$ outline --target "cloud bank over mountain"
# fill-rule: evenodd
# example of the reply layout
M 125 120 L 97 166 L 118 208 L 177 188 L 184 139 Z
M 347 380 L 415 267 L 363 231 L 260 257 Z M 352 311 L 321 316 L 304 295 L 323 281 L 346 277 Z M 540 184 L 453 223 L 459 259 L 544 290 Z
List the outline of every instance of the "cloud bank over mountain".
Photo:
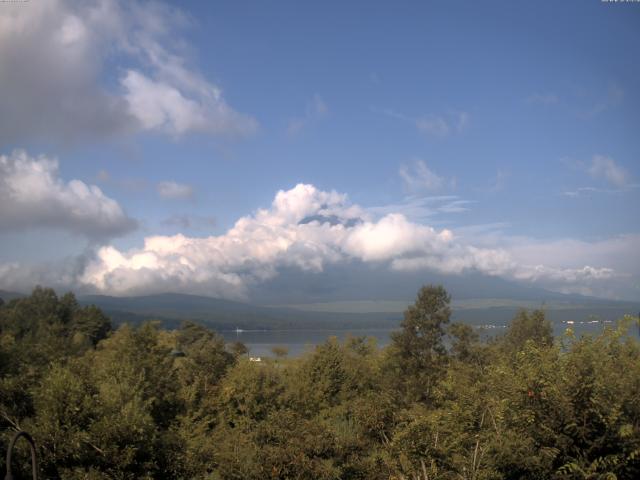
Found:
M 567 293 L 600 294 L 615 296 L 615 288 L 630 272 L 637 274 L 640 267 L 627 259 L 638 241 L 633 235 L 596 243 L 569 241 L 541 242 L 530 239 L 496 235 L 492 231 L 437 229 L 427 224 L 428 216 L 413 215 L 409 219 L 402 205 L 366 208 L 351 202 L 346 194 L 321 190 L 310 184 L 299 184 L 290 189 L 278 191 L 270 206 L 240 218 L 223 234 L 205 237 L 191 237 L 184 234 L 145 236 L 142 247 L 118 248 L 110 239 L 130 233 L 138 225 L 116 201 L 106 196 L 99 187 L 76 180 L 66 182 L 60 178 L 57 160 L 44 156 L 32 157 L 23 151 L 0 157 L 0 225 L 6 232 L 46 228 L 66 231 L 88 239 L 87 249 L 79 256 L 42 265 L 24 265 L 19 262 L 0 263 L 0 286 L 29 288 L 37 283 L 118 295 L 175 291 L 246 300 L 252 288 L 292 270 L 314 275 L 331 266 L 370 264 L 380 271 L 407 272 L 435 272 L 446 275 L 479 274 L 524 282 Z M 188 186 L 171 183 L 170 193 Z M 451 200 L 446 197 L 433 197 L 434 202 Z
M 277 192 L 271 207 L 241 218 L 223 235 L 198 238 L 182 235 L 146 237 L 142 247 L 123 251 L 111 246 L 101 247 L 77 281 L 86 287 L 113 294 L 171 291 L 196 292 L 228 298 L 245 298 L 249 287 L 277 276 L 280 270 L 293 268 L 313 274 L 332 264 L 358 262 L 377 264 L 396 271 L 434 271 L 447 274 L 460 274 L 471 271 L 505 278 L 581 288 L 601 280 L 609 280 L 617 275 L 611 268 L 584 265 L 578 268 L 561 268 L 551 265 L 521 264 L 507 248 L 477 247 L 458 237 L 449 229 L 437 230 L 429 226 L 409 221 L 403 214 L 392 213 L 376 216 L 363 207 L 350 203 L 346 195 L 333 191 L 322 191 L 312 185 L 300 184 L 289 190 Z

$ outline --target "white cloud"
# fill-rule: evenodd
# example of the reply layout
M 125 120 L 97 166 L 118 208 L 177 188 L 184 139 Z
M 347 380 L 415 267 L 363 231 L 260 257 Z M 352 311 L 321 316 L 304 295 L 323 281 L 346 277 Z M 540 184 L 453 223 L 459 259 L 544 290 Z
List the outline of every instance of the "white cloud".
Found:
M 577 269 L 582 267 L 588 257 L 590 265 L 595 265 L 599 268 L 609 267 L 617 270 L 624 271 L 626 266 L 631 268 L 631 271 L 640 273 L 640 256 L 631 254 L 640 242 L 640 234 L 627 234 L 590 242 L 575 239 L 535 240 L 519 237 L 505 237 L 506 245 L 518 262 L 535 265 L 542 264 L 553 265 L 560 268 Z
M 577 293 L 614 298 L 637 298 L 638 278 L 640 278 L 640 258 L 637 254 L 637 246 L 640 242 L 640 234 L 626 234 L 589 242 L 575 239 L 540 240 L 516 237 L 502 237 L 502 245 L 509 250 L 515 262 L 521 265 L 534 265 L 519 274 L 518 278 L 539 283 L 548 288 L 568 293 Z
M 82 287 L 115 294 L 166 291 L 185 291 L 232 298 L 243 298 L 251 286 L 275 277 L 283 269 L 295 268 L 312 274 L 321 271 L 328 265 L 352 262 L 377 263 L 398 271 L 431 270 L 449 274 L 458 274 L 471 271 L 561 288 L 584 287 L 617 275 L 613 268 L 605 266 L 564 265 L 538 262 L 538 258 L 530 258 L 531 262 L 519 261 L 528 256 L 509 245 L 494 247 L 478 247 L 447 229 L 438 230 L 426 225 L 412 222 L 400 213 L 388 213 L 377 219 L 367 210 L 350 203 L 344 194 L 322 191 L 310 185 L 300 184 L 290 190 L 278 192 L 270 208 L 239 219 L 232 228 L 222 235 L 199 238 L 182 235 L 146 237 L 143 247 L 122 251 L 112 246 L 102 247 L 87 265 L 78 281 Z
M 0 83 L 2 90 L 0 97 L 0 143 L 16 143 L 27 140 L 52 140 L 58 142 L 75 142 L 98 137 L 143 131 L 154 131 L 176 136 L 194 132 L 216 135 L 242 135 L 252 133 L 258 125 L 254 119 L 236 112 L 225 102 L 219 87 L 206 80 L 187 64 L 179 49 L 185 43 L 180 37 L 180 30 L 190 23 L 180 11 L 160 3 L 140 3 L 115 0 L 92 0 L 80 3 L 70 0 L 40 0 L 24 3 L 3 5 L 0 11 Z
M 193 198 L 194 194 L 194 190 L 192 186 L 185 184 L 178 183 L 173 181 L 162 181 L 157 186 L 157 191 L 160 196 L 167 199 L 186 199 Z
M 127 233 L 136 227 L 136 222 L 127 215 L 116 201 L 104 195 L 100 188 L 94 185 L 88 185 L 79 180 L 72 180 L 66 183 L 59 178 L 58 161 L 44 156 L 30 157 L 25 151 L 14 151 L 11 155 L 0 155 L 0 229 L 6 231 L 22 230 L 37 227 L 56 228 L 84 235 L 93 239 L 107 238 Z
M 399 168 L 399 175 L 403 181 L 405 190 L 409 193 L 413 194 L 423 192 L 432 192 L 442 189 L 447 183 L 444 177 L 438 175 L 429 168 L 423 160 L 416 160 L 412 167 L 404 165 Z
M 66 289 L 76 285 L 78 275 L 81 274 L 83 267 L 83 259 L 81 257 L 74 259 L 66 259 L 61 261 L 44 263 L 36 265 L 31 265 L 15 262 L 0 264 L 0 288 L 21 292 L 28 292 L 32 290 L 35 285 L 45 285 L 52 288 L 59 289 Z
M 625 187 L 628 182 L 628 173 L 611 158 L 603 155 L 595 155 L 588 169 L 589 174 L 594 178 L 599 179 L 603 179 L 615 186 L 620 188 Z
M 573 293 L 618 299 L 637 299 L 640 275 L 640 258 L 637 254 L 637 246 L 640 241 L 640 234 L 619 235 L 591 241 L 568 238 L 552 239 L 541 239 L 505 234 L 506 225 L 498 223 L 472 226 L 456 229 L 456 233 L 460 236 L 460 241 L 487 248 L 499 249 L 508 252 L 511 261 L 510 266 L 502 276 L 538 285 L 544 288 L 565 293 Z
M 272 278 L 281 267 L 293 267 L 312 272 L 322 271 L 325 264 L 353 260 L 368 262 L 388 262 L 429 252 L 434 257 L 447 257 L 451 249 L 452 235 L 448 230 L 437 231 L 430 227 L 413 223 L 400 214 L 389 214 L 376 221 L 364 210 L 358 206 L 349 204 L 345 195 L 321 191 L 310 185 L 301 184 L 290 190 L 278 192 L 269 210 L 259 210 L 253 215 L 241 218 L 225 235 L 202 238 L 190 238 L 183 235 L 147 237 L 141 249 L 122 252 L 112 247 L 105 247 L 99 250 L 95 261 L 89 264 L 82 278 L 82 282 L 103 291 L 116 293 L 136 291 L 152 291 L 166 285 L 187 291 L 201 290 L 213 295 L 242 296 L 250 284 Z M 447 270 L 451 267 L 445 262 L 433 262 L 433 268 Z M 455 252 L 464 250 L 469 257 L 475 253 L 455 245 Z M 466 264 L 471 268 L 483 263 L 470 261 Z M 460 265 L 454 265 L 455 271 L 460 271 Z

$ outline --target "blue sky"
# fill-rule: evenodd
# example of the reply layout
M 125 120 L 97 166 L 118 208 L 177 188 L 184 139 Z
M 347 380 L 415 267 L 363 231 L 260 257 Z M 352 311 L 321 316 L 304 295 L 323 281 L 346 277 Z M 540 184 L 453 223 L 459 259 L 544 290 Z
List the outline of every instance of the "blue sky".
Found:
M 248 286 L 274 278 L 292 264 L 311 275 L 331 265 L 367 261 L 388 269 L 419 269 L 457 275 L 477 272 L 556 290 L 636 300 L 640 298 L 639 218 L 640 182 L 640 4 L 597 2 L 194 2 L 50 1 L 0 5 L 0 153 L 3 159 L 0 183 L 0 288 L 24 289 L 35 282 L 114 294 L 174 290 L 246 299 Z M 271 204 L 280 189 L 299 203 L 294 217 Z M 241 232 L 244 251 L 237 253 L 230 229 L 245 215 L 253 226 Z M 319 214 L 312 233 L 300 221 Z M 145 246 L 145 237 L 160 237 L 163 245 Z M 313 185 L 300 197 L 293 188 L 300 184 Z M 173 235 L 194 241 L 186 248 Z M 284 225 L 262 231 L 278 218 Z M 348 197 L 329 199 L 332 190 Z

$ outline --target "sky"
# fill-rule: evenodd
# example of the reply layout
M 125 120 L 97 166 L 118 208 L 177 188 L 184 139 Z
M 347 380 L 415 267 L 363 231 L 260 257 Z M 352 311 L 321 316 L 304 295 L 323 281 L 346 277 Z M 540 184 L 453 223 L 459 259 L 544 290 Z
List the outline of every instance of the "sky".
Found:
M 375 275 L 433 273 L 478 279 L 491 277 L 553 291 L 638 301 L 640 290 L 640 3 L 581 1 L 258 2 L 216 1 L 146 2 L 109 0 L 0 2 L 0 289 L 26 291 L 38 283 L 81 292 L 127 295 L 172 291 L 251 301 L 252 288 L 288 275 L 318 278 L 325 270 L 371 267 Z

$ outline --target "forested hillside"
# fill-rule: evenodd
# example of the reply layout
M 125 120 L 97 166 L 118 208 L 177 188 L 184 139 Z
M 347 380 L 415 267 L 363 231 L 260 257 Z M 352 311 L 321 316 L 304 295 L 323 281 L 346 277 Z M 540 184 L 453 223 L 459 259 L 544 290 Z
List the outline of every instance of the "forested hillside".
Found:
M 640 478 L 640 343 L 624 332 L 638 320 L 628 317 L 596 337 L 577 338 L 570 332 L 555 340 L 543 311 L 519 312 L 504 335 L 483 344 L 469 325 L 450 322 L 450 297 L 442 287 L 422 287 L 389 346 L 381 350 L 370 339 L 353 337 L 341 343 L 331 338 L 304 356 L 289 359 L 284 350 L 261 362 L 251 362 L 242 344 L 227 344 L 211 330 L 188 321 L 177 330 L 165 330 L 152 321 L 136 328 L 125 325 L 114 330 L 109 319 L 96 307 L 79 305 L 72 293 L 59 297 L 50 289 L 36 288 L 30 296 L 0 304 L 0 471 L 4 472 L 7 441 L 19 429 L 29 431 L 37 442 L 43 478 L 86 479 L 386 479 L 447 479 Z M 30 478 L 26 445 L 20 445 L 14 471 L 19 470 L 17 478 Z

